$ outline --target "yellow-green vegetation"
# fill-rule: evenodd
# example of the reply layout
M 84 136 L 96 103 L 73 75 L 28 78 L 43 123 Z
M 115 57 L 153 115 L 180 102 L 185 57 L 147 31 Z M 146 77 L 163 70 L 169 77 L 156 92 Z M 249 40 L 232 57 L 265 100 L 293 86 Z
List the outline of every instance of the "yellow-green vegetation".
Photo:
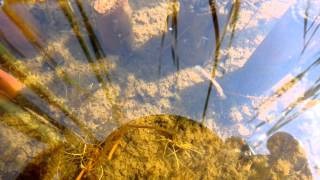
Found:
M 100 144 L 89 144 L 75 136 L 71 134 L 66 136 L 69 144 L 61 147 L 53 153 L 50 153 L 41 159 L 44 170 L 40 177 L 45 178 L 59 177 L 64 180 L 72 177 L 76 179 L 131 179 L 136 178 L 141 179 L 145 178 L 160 179 L 232 179 L 312 179 L 310 171 L 303 151 L 295 139 L 286 133 L 278 133 L 274 135 L 269 139 L 268 144 L 270 155 L 251 155 L 246 143 L 239 138 L 232 137 L 224 141 L 212 131 L 193 121 L 183 117 L 167 115 L 154 116 L 144 117 L 123 126 L 112 133 Z M 290 144 L 279 144 L 285 140 Z M 33 165 L 38 165 L 35 161 Z

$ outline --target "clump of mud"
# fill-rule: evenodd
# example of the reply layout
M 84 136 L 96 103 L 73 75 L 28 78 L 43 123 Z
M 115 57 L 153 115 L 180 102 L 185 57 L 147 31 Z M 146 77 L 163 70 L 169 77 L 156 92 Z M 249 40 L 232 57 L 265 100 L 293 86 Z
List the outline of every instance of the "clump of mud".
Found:
M 141 179 L 145 178 L 156 179 L 262 179 L 312 179 L 312 178 L 304 152 L 297 141 L 290 135 L 283 132 L 277 133 L 268 140 L 268 148 L 271 155 L 253 155 L 250 150 L 249 146 L 241 139 L 236 137 L 231 137 L 224 141 L 215 133 L 198 123 L 194 121 L 179 116 L 165 115 L 144 117 L 122 126 L 108 136 L 105 141 L 97 145 L 76 143 L 76 138 L 68 137 L 71 143 L 69 145 L 54 151 L 45 161 L 41 160 L 41 168 L 33 163 L 25 173 L 30 175 L 36 168 L 39 172 L 47 172 L 37 177 L 53 178 L 58 176 L 63 179 L 73 178 L 82 179 Z M 45 171 L 41 171 L 42 167 Z
M 155 127 L 154 129 L 150 128 L 132 128 L 124 135 L 119 146 L 110 161 L 102 161 L 97 165 L 104 168 L 106 178 L 174 178 L 191 177 L 195 178 L 215 176 L 218 177 L 223 177 L 221 166 L 215 166 L 214 162 L 223 156 L 216 156 L 224 146 L 223 141 L 215 134 L 208 129 L 192 121 L 182 117 L 168 116 L 162 116 L 152 116 L 139 119 L 133 122 L 134 125 L 143 125 L 149 127 Z M 172 133 L 172 136 L 164 134 L 155 128 L 161 128 Z M 88 174 L 96 174 L 100 172 L 100 168 Z M 234 174 L 235 178 L 238 175 Z
M 173 133 L 172 137 L 165 136 L 156 129 L 144 128 L 132 128 L 123 136 L 120 144 L 110 161 L 104 160 L 97 164 L 97 169 L 89 173 L 88 176 L 101 173 L 103 168 L 105 179 L 116 178 L 146 178 L 203 179 L 246 179 L 250 178 L 259 179 L 273 179 L 286 178 L 311 179 L 311 175 L 303 149 L 299 145 L 297 141 L 290 135 L 286 133 L 278 133 L 271 137 L 268 143 L 268 147 L 271 154 L 268 156 L 253 156 L 246 142 L 235 136 L 224 141 L 215 133 L 200 124 L 196 122 L 182 117 L 162 115 L 163 116 L 152 116 L 139 119 L 133 123 L 136 125 L 143 125 L 151 127 L 163 128 Z M 281 144 L 282 140 L 287 143 Z

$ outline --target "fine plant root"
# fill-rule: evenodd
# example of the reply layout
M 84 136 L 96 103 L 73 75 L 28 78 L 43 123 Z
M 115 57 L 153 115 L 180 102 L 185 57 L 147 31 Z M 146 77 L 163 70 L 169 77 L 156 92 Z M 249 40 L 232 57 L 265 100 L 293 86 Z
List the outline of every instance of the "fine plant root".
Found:
M 121 139 L 118 139 L 114 144 L 111 149 L 108 155 L 108 160 L 111 160 L 113 156 L 114 153 L 119 145 L 120 145 Z
M 196 148 L 191 144 L 189 143 L 185 143 L 170 139 L 164 138 L 163 138 L 160 140 L 166 142 L 166 146 L 167 148 L 169 144 L 170 145 L 173 147 L 177 147 L 177 148 L 185 151 L 189 151 L 194 152 L 198 154 L 202 154 L 202 152 Z
M 104 174 L 104 169 L 101 165 L 100 167 L 101 169 L 101 173 L 99 179 L 100 180 L 103 178 Z
M 163 155 L 165 158 L 168 149 L 171 152 L 166 156 L 174 156 L 178 168 L 180 167 L 181 163 L 178 157 L 178 154 L 176 154 L 180 151 L 183 151 L 189 157 L 191 157 L 191 153 L 189 152 L 195 152 L 193 153 L 199 154 L 201 155 L 202 153 L 196 148 L 191 144 L 190 143 L 186 143 L 180 142 L 176 140 L 167 138 L 162 138 L 159 140 L 165 142 L 165 146 Z
M 153 126 L 128 124 L 121 127 L 116 131 L 109 135 L 106 140 L 102 143 L 98 145 L 94 146 L 92 150 L 88 150 L 88 148 L 86 144 L 84 145 L 84 149 L 82 153 L 67 153 L 67 154 L 75 156 L 79 156 L 81 157 L 80 166 L 82 170 L 81 170 L 76 179 L 77 180 L 81 180 L 88 172 L 92 171 L 97 163 L 102 160 L 102 155 L 107 154 L 107 161 L 111 161 L 114 153 L 119 146 L 123 137 L 127 134 L 129 130 L 134 129 L 149 129 L 154 130 L 158 132 L 165 137 L 171 141 L 168 142 L 171 142 L 174 136 L 174 133 L 167 129 Z M 179 144 L 175 147 L 180 148 L 182 148 L 187 145 Z M 100 179 L 101 179 L 104 173 L 103 167 L 101 171 L 101 175 Z M 187 149 L 186 146 L 185 149 Z

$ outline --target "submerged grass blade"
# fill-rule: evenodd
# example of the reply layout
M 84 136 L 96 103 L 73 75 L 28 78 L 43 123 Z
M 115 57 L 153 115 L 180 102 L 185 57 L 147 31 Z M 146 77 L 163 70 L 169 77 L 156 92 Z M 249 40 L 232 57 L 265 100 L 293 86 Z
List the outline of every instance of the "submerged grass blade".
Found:
M 315 101 L 318 95 L 316 94 L 319 92 L 320 88 L 320 84 L 316 84 L 318 85 L 315 85 L 309 89 L 302 95 L 298 98 L 286 108 L 283 112 L 283 114 L 276 123 L 268 132 L 268 134 L 270 134 L 276 131 L 281 128 L 285 125 L 289 123 L 295 119 L 304 112 L 312 108 L 319 103 L 315 103 L 311 104 L 307 102 L 309 98 L 310 99 L 312 99 L 309 101 Z M 305 106 L 303 106 L 303 108 L 299 110 L 298 107 L 301 103 L 306 102 Z M 296 110 L 294 114 L 290 115 L 290 113 L 294 111 L 295 110 Z
M 161 41 L 160 47 L 160 51 L 158 60 L 159 62 L 158 69 L 158 73 L 159 77 L 161 75 L 162 63 L 163 54 L 164 46 L 165 36 L 165 32 L 162 32 Z
M 172 2 L 172 7 L 173 13 L 171 17 L 171 26 L 172 30 L 171 32 L 174 38 L 171 47 L 171 53 L 174 65 L 176 66 L 177 71 L 179 71 L 180 67 L 179 56 L 177 50 L 178 52 L 178 11 L 176 6 L 177 2 L 177 0 L 175 0 L 173 4 Z
M 310 44 L 312 39 L 313 39 L 315 35 L 319 29 L 320 27 L 320 22 L 315 28 L 307 42 L 305 43 L 302 50 L 300 54 L 300 57 L 303 55 Z
M 290 80 L 285 83 L 273 93 L 272 93 L 270 97 L 263 101 L 258 105 L 258 108 L 255 108 L 255 111 L 257 111 L 255 114 L 248 122 L 249 123 L 253 122 L 258 116 L 260 112 L 259 109 L 259 107 L 263 106 L 268 103 L 271 103 L 275 101 L 282 96 L 291 89 L 299 82 L 304 78 L 307 73 L 320 64 L 320 58 L 319 58 L 312 63 L 312 64 L 299 74 Z
M 228 49 L 230 49 L 235 35 L 236 27 L 240 12 L 240 8 L 241 2 L 240 0 L 236 0 L 234 3 L 234 8 L 232 12 L 232 17 L 230 27 L 231 25 L 231 33 L 228 45 Z
M 230 56 L 230 51 L 229 51 L 232 45 L 233 41 L 236 31 L 236 27 L 240 12 L 241 1 L 239 0 L 235 0 L 234 4 L 233 2 L 229 15 L 230 14 L 228 18 L 227 23 L 225 26 L 225 27 L 221 40 L 221 42 L 223 42 L 225 35 L 225 34 L 228 30 L 228 29 L 230 25 L 231 31 L 229 41 L 227 45 L 227 51 L 226 58 L 224 59 L 228 59 Z
M 320 16 L 320 11 L 319 14 L 313 19 L 311 24 L 310 25 L 307 29 L 306 31 L 307 33 L 311 30 L 314 25 L 318 20 L 318 19 Z
M 37 30 L 26 21 L 22 19 L 19 15 L 18 16 L 14 10 L 13 11 L 9 4 L 5 3 L 2 8 L 2 10 L 8 17 L 21 31 L 31 43 L 35 43 L 39 45 L 40 47 L 39 42 L 40 38 L 39 37 L 37 34 L 38 33 Z
M 45 58 L 44 58 L 47 62 L 51 69 L 53 69 L 57 77 L 61 78 L 66 84 L 71 86 L 75 86 L 77 90 L 81 89 L 79 83 L 74 83 L 74 81 L 65 71 L 61 70 L 57 72 L 56 68 L 59 64 L 53 57 L 53 55 L 46 50 L 45 50 L 44 46 L 44 42 L 39 35 L 39 33 L 36 29 L 35 27 L 28 23 L 19 16 L 15 11 L 11 9 L 9 5 L 5 5 L 3 8 L 4 13 L 8 16 L 8 17 L 22 33 L 31 44 L 31 45 L 37 49 L 43 54 Z
M 17 105 L 13 103 L 9 100 L 1 96 L 0 97 L 0 110 L 6 113 L 6 115 L 2 116 L 1 119 L 3 122 L 19 131 L 19 130 L 26 134 L 28 136 L 34 137 L 40 141 L 43 142 L 47 143 L 51 145 L 56 145 L 64 141 L 60 131 L 45 124 L 38 118 L 32 115 Z
M 91 24 L 88 16 L 86 13 L 82 3 L 80 0 L 77 0 L 75 1 L 80 12 L 86 29 L 88 33 L 90 41 L 91 44 L 95 53 L 96 59 L 101 59 L 105 57 L 105 54 L 101 45 Z
M 32 75 L 30 70 L 29 70 L 21 63 L 10 54 L 3 45 L 0 44 L 0 62 L 2 66 L 0 67 L 5 68 L 5 70 L 11 73 L 32 90 L 42 98 L 46 100 L 48 103 L 57 108 L 62 112 L 76 124 L 87 137 L 92 141 L 96 141 L 94 136 L 92 134 L 83 124 L 84 121 L 80 120 L 79 118 L 75 116 L 73 112 L 62 102 L 46 87 L 36 78 Z
M 232 34 L 229 43 L 231 47 L 231 45 L 233 38 L 235 32 L 236 22 L 238 18 L 240 7 L 240 0 L 236 0 L 232 6 L 231 10 L 230 11 L 228 19 L 227 17 L 227 22 L 224 29 L 221 38 L 220 35 L 220 29 L 218 15 L 216 1 L 214 0 L 208 0 L 209 4 L 212 18 L 215 36 L 215 43 L 214 58 L 213 67 L 211 73 L 211 79 L 215 79 L 217 75 L 218 68 L 220 61 L 220 52 L 222 43 L 224 40 L 228 27 L 228 26 L 232 26 Z M 205 102 L 204 111 L 203 109 L 202 118 L 202 123 L 204 123 L 210 99 L 213 84 L 210 80 Z
M 117 117 L 112 117 L 117 121 L 119 121 L 119 117 L 114 114 L 121 114 L 121 109 L 118 105 L 113 102 L 112 94 L 110 93 L 108 85 L 112 86 L 111 82 L 111 78 L 107 69 L 102 64 L 102 59 L 96 59 L 92 58 L 90 54 L 90 50 L 86 43 L 86 42 L 81 32 L 80 26 L 73 12 L 72 7 L 69 1 L 59 0 L 58 1 L 58 3 L 65 16 L 69 23 L 78 41 L 85 55 L 87 60 L 90 65 L 95 76 L 102 88 L 105 92 L 106 97 L 111 103 L 112 101 L 112 109 L 116 110 L 117 112 L 112 114 L 116 116 Z M 100 62 L 99 64 L 96 62 Z M 90 31 L 93 29 L 89 30 Z
M 0 29 L 0 43 L 3 43 L 1 42 L 2 40 L 4 44 L 7 45 L 10 50 L 11 50 L 20 57 L 22 58 L 26 58 L 25 57 L 22 52 L 9 42 L 9 41 L 4 35 L 2 31 Z
M 306 91 L 293 102 L 288 105 L 282 112 L 281 118 L 280 116 L 277 121 L 270 130 L 268 130 L 267 134 L 270 135 L 291 122 L 301 115 L 301 114 L 310 109 L 314 107 L 320 103 L 319 99 L 317 99 L 319 95 L 320 87 L 319 81 L 316 81 L 314 85 Z M 255 127 L 258 128 L 266 124 L 268 122 L 262 122 Z
M 95 61 L 92 57 L 90 53 L 90 50 L 86 43 L 86 42 L 81 32 L 81 31 L 80 27 L 75 17 L 73 12 L 69 1 L 62 0 L 58 0 L 58 3 L 65 16 L 69 23 L 79 43 L 82 50 L 83 50 L 84 54 L 94 73 L 98 82 L 104 87 L 106 87 L 106 84 L 104 76 L 102 76 L 100 72 L 100 68 L 98 66 L 94 65 Z M 109 75 L 107 74 L 105 74 L 108 80 Z M 105 69 L 103 72 L 107 72 Z
M 208 3 L 209 5 L 212 18 L 215 36 L 215 42 L 214 61 L 213 68 L 211 74 L 211 79 L 214 79 L 216 75 L 216 71 L 218 67 L 218 62 L 220 47 L 220 30 L 219 23 L 216 6 L 216 1 L 214 0 L 208 0 Z M 209 81 L 209 84 L 205 102 L 204 109 L 202 115 L 202 124 L 204 124 L 207 112 L 208 106 L 210 99 L 212 88 L 212 81 Z
M 241 1 L 239 0 L 235 0 L 232 5 L 230 9 L 229 16 L 228 14 L 227 20 L 225 24 L 225 26 L 222 34 L 221 37 L 220 43 L 222 43 L 224 40 L 225 36 L 228 31 L 229 28 L 231 28 L 230 39 L 229 38 L 228 48 L 230 48 L 233 40 L 236 28 L 237 21 L 240 13 L 240 9 Z
M 303 34 L 303 44 L 305 47 L 306 42 L 306 38 L 308 26 L 309 13 L 310 5 L 310 0 L 307 1 L 307 6 L 304 13 L 304 26 L 303 31 L 304 29 Z
M 178 9 L 177 5 L 179 1 L 175 0 L 169 8 L 167 12 L 171 12 L 166 15 L 167 16 L 166 21 L 166 26 L 162 33 L 161 38 L 160 48 L 159 59 L 158 74 L 161 75 L 161 72 L 162 60 L 164 52 L 169 48 L 171 48 L 171 54 L 173 62 L 173 63 L 176 67 L 177 71 L 179 71 L 180 67 L 180 60 L 177 51 L 178 45 L 178 41 L 183 34 L 185 33 L 188 28 L 185 29 L 185 32 L 179 33 L 178 32 L 178 18 L 179 18 L 178 14 Z M 165 45 L 166 34 L 166 30 L 168 30 L 169 29 L 174 38 L 173 39 L 170 43 Z

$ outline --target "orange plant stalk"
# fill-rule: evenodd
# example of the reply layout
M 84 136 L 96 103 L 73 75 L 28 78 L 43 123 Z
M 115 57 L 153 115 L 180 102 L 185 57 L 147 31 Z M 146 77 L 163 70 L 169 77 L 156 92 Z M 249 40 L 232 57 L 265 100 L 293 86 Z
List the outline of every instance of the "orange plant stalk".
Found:
M 26 86 L 14 77 L 11 75 L 0 69 L 0 91 L 10 98 L 15 98 L 25 87 Z

